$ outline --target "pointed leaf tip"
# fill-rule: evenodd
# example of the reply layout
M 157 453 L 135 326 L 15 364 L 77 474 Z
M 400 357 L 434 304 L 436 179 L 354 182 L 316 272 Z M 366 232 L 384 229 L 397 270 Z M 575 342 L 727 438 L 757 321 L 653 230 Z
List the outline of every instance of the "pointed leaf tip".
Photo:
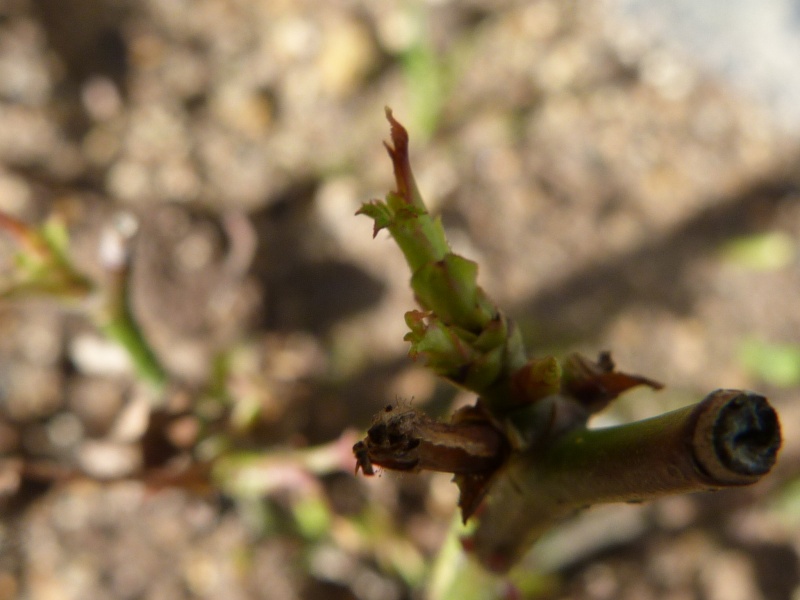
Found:
M 373 232 L 373 238 L 375 238 L 380 230 L 388 227 L 392 222 L 393 215 L 388 206 L 384 203 L 374 199 L 373 201 L 363 204 L 355 214 L 359 215 L 363 214 L 373 219 L 374 223 Z
M 395 151 L 404 154 L 406 154 L 409 139 L 407 131 L 401 123 L 395 119 L 391 108 L 387 106 L 385 109 L 385 115 L 390 124 L 391 136 Z
M 408 151 L 409 137 L 406 129 L 393 116 L 392 110 L 385 106 L 386 117 L 390 124 L 390 132 L 392 144 L 383 143 L 392 161 L 397 188 L 397 192 L 407 204 L 413 204 L 412 192 L 415 188 L 410 163 Z

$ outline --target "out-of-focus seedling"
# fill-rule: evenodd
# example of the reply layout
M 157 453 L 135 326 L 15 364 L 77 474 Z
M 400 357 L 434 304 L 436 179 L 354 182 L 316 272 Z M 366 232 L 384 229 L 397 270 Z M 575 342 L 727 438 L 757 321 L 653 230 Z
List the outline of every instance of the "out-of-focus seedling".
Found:
M 109 338 L 118 343 L 127 351 L 138 377 L 160 388 L 166 383 L 166 373 L 143 334 L 131 308 L 130 291 L 130 239 L 135 232 L 136 220 L 130 215 L 119 215 L 114 225 L 103 232 L 99 257 L 105 273 L 105 281 L 96 283 L 80 272 L 68 254 L 69 237 L 65 226 L 57 217 L 53 217 L 40 227 L 32 227 L 0 211 L 0 233 L 6 233 L 16 245 L 13 268 L 5 280 L 0 280 L 0 300 L 19 300 L 36 296 L 50 297 L 85 311 L 91 319 Z

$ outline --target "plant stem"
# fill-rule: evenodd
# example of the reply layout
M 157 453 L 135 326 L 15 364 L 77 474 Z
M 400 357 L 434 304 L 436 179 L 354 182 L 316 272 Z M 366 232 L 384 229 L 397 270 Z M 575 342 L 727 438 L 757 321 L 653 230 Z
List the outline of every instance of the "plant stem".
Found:
M 163 388 L 167 381 L 167 374 L 145 338 L 129 307 L 126 305 L 99 326 L 105 335 L 123 347 L 128 354 L 135 371 L 140 378 L 152 384 L 159 389 Z
M 422 310 L 406 313 L 411 356 L 424 358 L 428 367 L 455 384 L 477 393 L 480 398 L 469 414 L 455 413 L 450 424 L 432 424 L 414 411 L 380 416 L 353 450 L 364 474 L 373 474 L 372 463 L 392 469 L 412 471 L 424 468 L 452 472 L 460 491 L 459 503 L 464 521 L 480 512 L 478 528 L 465 543 L 490 570 L 506 572 L 528 546 L 563 517 L 592 504 L 611 502 L 636 502 L 660 496 L 754 483 L 773 466 L 781 442 L 779 421 L 764 397 L 737 390 L 717 390 L 699 404 L 652 419 L 609 429 L 588 430 L 585 422 L 626 390 L 643 385 L 659 390 L 663 385 L 648 378 L 617 371 L 609 352 L 601 352 L 596 362 L 574 353 L 561 360 L 549 356 L 527 360 L 520 332 L 477 284 L 477 264 L 450 252 L 440 220 L 429 215 L 413 177 L 408 154 L 408 133 L 387 108 L 393 143 L 386 144 L 394 169 L 396 188 L 384 201 L 373 200 L 358 211 L 374 220 L 374 233 L 387 228 L 405 256 L 412 273 L 411 284 Z
M 166 371 L 147 340 L 139 324 L 132 307 L 130 283 L 131 278 L 129 241 L 119 227 L 105 231 L 105 236 L 101 244 L 101 260 L 108 274 L 108 279 L 104 291 L 105 296 L 103 308 L 95 315 L 95 321 L 104 334 L 122 346 L 126 351 L 138 376 L 160 390 L 166 385 L 168 378 Z
M 548 443 L 512 457 L 493 483 L 486 509 L 470 542 L 481 562 L 490 569 L 501 572 L 507 570 L 538 537 L 562 518 L 593 504 L 615 502 L 637 502 L 669 494 L 705 491 L 754 483 L 773 466 L 781 442 L 780 427 L 776 413 L 762 396 L 738 390 L 716 390 L 698 404 L 649 419 L 620 426 L 593 430 L 582 428 L 573 429 Z

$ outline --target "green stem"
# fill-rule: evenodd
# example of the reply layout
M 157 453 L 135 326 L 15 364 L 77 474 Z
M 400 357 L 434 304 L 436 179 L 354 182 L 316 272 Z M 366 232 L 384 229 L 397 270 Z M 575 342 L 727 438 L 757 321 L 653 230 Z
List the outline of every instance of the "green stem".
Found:
M 163 367 L 148 343 L 130 311 L 126 310 L 113 316 L 105 323 L 101 324 L 100 328 L 106 336 L 121 345 L 128 354 L 138 377 L 152 384 L 159 389 L 163 388 L 167 381 L 167 375 Z
M 776 414 L 763 397 L 738 390 L 717 390 L 697 404 L 646 420 L 615 427 L 594 430 L 579 428 L 568 431 L 548 444 L 512 456 L 493 484 L 488 502 L 472 541 L 479 559 L 491 570 L 506 571 L 538 537 L 564 517 L 593 504 L 616 502 L 637 502 L 670 494 L 704 491 L 754 483 L 773 466 L 781 442 L 780 427 Z
M 106 336 L 121 345 L 127 352 L 138 376 L 160 390 L 166 385 L 168 378 L 166 371 L 144 335 L 132 309 L 131 300 L 129 262 L 126 257 L 125 263 L 112 266 L 110 279 L 106 290 L 107 296 L 104 308 L 96 318 L 97 325 Z

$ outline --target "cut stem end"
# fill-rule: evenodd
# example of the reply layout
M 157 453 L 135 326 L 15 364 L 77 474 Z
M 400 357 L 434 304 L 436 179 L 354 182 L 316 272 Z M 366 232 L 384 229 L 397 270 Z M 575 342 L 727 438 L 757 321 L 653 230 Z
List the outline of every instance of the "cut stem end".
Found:
M 736 390 L 718 390 L 712 394 L 709 406 L 700 416 L 695 434 L 695 448 L 699 465 L 715 479 L 737 484 L 751 483 L 768 472 L 774 466 L 781 443 L 781 430 L 777 414 L 764 397 L 752 392 Z

